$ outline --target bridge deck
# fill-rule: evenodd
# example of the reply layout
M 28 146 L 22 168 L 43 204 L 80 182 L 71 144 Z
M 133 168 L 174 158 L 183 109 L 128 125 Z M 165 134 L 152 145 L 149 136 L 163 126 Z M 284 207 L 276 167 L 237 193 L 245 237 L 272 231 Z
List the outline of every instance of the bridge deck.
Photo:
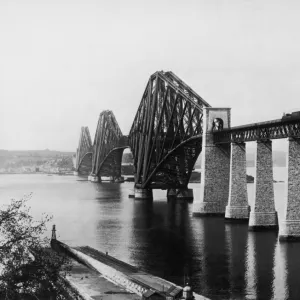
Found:
M 214 132 L 214 143 L 218 144 L 234 142 L 239 142 L 256 141 L 272 139 L 280 139 L 289 137 L 300 138 L 300 117 L 295 118 L 291 117 L 292 118 L 286 117 L 288 118 L 278 119 L 262 122 L 233 127 L 219 131 Z

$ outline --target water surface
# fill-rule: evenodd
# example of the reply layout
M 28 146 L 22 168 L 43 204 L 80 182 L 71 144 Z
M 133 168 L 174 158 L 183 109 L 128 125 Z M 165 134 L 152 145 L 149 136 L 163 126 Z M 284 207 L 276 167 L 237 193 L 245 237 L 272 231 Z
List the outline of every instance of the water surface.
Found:
M 278 243 L 278 232 L 248 232 L 247 224 L 227 224 L 222 217 L 192 218 L 192 204 L 179 202 L 166 202 L 165 191 L 155 190 L 153 202 L 137 201 L 128 197 L 129 190 L 133 187 L 133 183 L 108 183 L 94 184 L 78 177 L 68 176 L 24 175 L 0 175 L 0 202 L 6 205 L 11 197 L 18 198 L 29 192 L 34 193 L 30 203 L 34 217 L 39 218 L 43 212 L 53 215 L 53 221 L 49 226 L 49 237 L 52 223 L 56 224 L 59 239 L 71 245 L 89 245 L 125 261 L 181 285 L 184 280 L 184 274 L 190 277 L 195 291 L 213 299 L 300 299 L 300 243 Z M 284 183 L 275 183 L 275 200 L 280 220 L 283 216 L 284 206 Z M 248 184 L 249 202 L 253 201 L 253 184 Z M 199 184 L 191 184 L 196 198 L 199 194 Z M 278 176 L 283 176 L 285 170 L 278 170 Z M 274 171 L 274 178 L 280 180 L 277 176 Z

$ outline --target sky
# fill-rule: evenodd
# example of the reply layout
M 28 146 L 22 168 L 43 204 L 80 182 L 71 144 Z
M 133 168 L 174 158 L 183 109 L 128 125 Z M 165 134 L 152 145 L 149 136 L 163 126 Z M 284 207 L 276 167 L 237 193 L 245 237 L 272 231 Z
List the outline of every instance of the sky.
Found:
M 172 71 L 190 86 L 213 107 L 232 107 L 232 126 L 280 118 L 283 112 L 300 110 L 300 17 L 300 2 L 276 0 L 184 0 L 153 0 L 149 1 L 137 0 L 118 1 L 114 0 L 0 0 L 0 149 L 21 150 L 29 149 L 73 151 L 77 148 L 81 126 L 88 126 L 93 140 L 100 111 L 108 109 L 113 110 L 123 134 L 128 134 L 148 80 L 151 74 L 161 70 Z

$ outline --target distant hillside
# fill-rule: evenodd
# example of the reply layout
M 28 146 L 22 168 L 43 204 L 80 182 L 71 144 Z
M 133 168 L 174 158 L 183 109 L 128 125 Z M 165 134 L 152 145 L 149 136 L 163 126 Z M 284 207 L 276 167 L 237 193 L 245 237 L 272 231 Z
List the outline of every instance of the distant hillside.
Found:
M 52 159 L 65 158 L 72 158 L 73 152 L 52 151 L 47 149 L 45 150 L 23 150 L 25 151 L 17 150 L 4 150 L 0 149 L 0 168 L 17 168 L 25 166 L 39 166 Z M 64 162 L 65 164 L 65 159 Z
M 273 166 L 276 167 L 285 167 L 286 165 L 286 153 L 283 151 L 273 151 Z M 247 167 L 254 167 L 255 165 L 255 149 L 250 149 L 252 148 L 248 149 L 247 150 L 246 157 L 247 163 Z M 195 169 L 200 169 L 201 167 L 201 153 L 195 164 Z
M 6 150 L 0 149 L 0 156 L 3 157 L 8 156 L 12 156 L 25 157 L 32 156 L 37 157 L 35 156 L 46 157 L 52 157 L 64 155 L 72 155 L 76 152 L 68 152 L 51 150 L 47 149 L 43 150 Z

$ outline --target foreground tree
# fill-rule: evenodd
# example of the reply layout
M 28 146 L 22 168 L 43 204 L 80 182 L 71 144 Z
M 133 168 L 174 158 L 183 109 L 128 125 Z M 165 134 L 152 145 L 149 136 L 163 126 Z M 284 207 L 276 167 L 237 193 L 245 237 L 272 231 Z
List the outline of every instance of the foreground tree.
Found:
M 8 206 L 0 210 L 0 299 L 64 299 L 64 278 L 66 274 L 70 269 L 70 263 L 67 258 L 51 250 L 49 238 L 45 237 L 46 225 L 52 218 L 43 214 L 41 221 L 35 221 L 29 213 L 30 208 L 26 206 L 26 202 L 31 198 L 31 194 L 20 200 L 12 200 Z

